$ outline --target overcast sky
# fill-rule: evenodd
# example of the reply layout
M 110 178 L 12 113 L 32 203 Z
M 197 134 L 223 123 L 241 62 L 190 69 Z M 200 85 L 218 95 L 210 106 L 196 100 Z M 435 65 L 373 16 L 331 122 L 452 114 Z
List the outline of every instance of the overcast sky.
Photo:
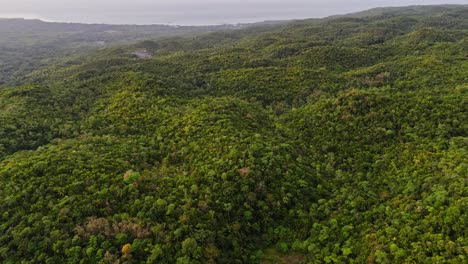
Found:
M 327 16 L 337 14 L 342 14 L 382 6 L 426 5 L 435 4 L 468 4 L 468 0 L 447 0 L 443 1 L 431 0 L 347 0 L 207 0 L 0 0 L 0 17 L 16 17 L 37 18 L 52 21 L 124 24 L 154 24 L 158 23 L 189 24 L 211 24 L 249 22 L 279 19 L 296 19 Z

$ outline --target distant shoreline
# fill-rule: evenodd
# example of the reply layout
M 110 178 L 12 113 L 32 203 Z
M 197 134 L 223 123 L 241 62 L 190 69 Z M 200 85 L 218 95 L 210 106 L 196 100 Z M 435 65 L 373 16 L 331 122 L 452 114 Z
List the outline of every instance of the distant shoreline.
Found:
M 10 20 L 15 19 L 30 20 L 34 20 L 49 23 L 72 24 L 97 25 L 127 26 L 152 26 L 157 25 L 177 27 L 187 27 L 194 26 L 198 27 L 201 26 L 223 26 L 221 25 L 238 26 L 260 23 L 276 23 L 284 21 L 297 20 L 308 19 L 310 18 L 302 18 L 280 19 L 254 20 L 249 21 L 235 22 L 230 22 L 208 23 L 189 23 L 165 22 L 157 23 L 159 22 L 151 23 L 112 23 L 90 22 L 64 21 L 59 21 L 47 19 L 40 18 L 24 17 L 3 17 L 0 13 L 0 20 Z
M 262 20 L 253 20 L 249 22 L 236 22 L 228 23 L 230 22 L 222 23 L 199 23 L 201 24 L 195 23 L 173 23 L 173 22 L 145 24 L 116 23 L 109 23 L 87 22 L 63 21 L 56 21 L 48 19 L 27 17 L 3 17 L 0 13 L 0 20 L 24 20 L 39 21 L 47 23 L 70 24 L 95 25 L 123 26 L 158 26 L 185 27 L 221 26 L 225 25 L 230 26 L 240 26 L 259 23 L 280 23 L 286 21 L 298 20 L 305 19 L 310 19 L 308 18 L 299 18 L 279 20 L 280 19 Z

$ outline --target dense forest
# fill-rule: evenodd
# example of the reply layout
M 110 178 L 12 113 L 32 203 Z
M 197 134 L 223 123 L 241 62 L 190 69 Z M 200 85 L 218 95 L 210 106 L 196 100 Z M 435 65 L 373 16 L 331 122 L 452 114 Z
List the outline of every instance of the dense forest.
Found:
M 426 6 L 422 7 L 381 8 L 344 16 L 295 21 L 284 24 L 250 26 L 245 28 L 161 38 L 121 44 L 74 54 L 75 46 L 58 55 L 60 61 L 34 67 L 26 73 L 17 72 L 14 82 L 0 87 L 0 263 L 388 263 L 467 263 L 468 250 L 468 6 Z M 134 54 L 142 49 L 149 55 L 143 59 Z M 0 79 L 7 80 L 12 71 L 0 73 Z M 31 36 L 32 41 L 42 36 Z

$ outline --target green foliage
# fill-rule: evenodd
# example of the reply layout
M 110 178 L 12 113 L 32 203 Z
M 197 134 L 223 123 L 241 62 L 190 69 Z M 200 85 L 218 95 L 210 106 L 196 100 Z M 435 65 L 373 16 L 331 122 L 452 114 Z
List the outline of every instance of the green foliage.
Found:
M 92 263 L 464 263 L 467 259 L 467 192 L 468 106 L 467 18 L 465 5 L 374 10 L 349 16 L 261 26 L 183 38 L 169 38 L 101 50 L 90 56 L 76 57 L 70 65 L 44 67 L 18 79 L 22 86 L 0 87 L 0 262 Z M 137 49 L 146 49 L 155 56 L 142 60 L 130 55 Z
M 63 23 L 51 23 L 38 20 L 16 19 L 0 19 L 0 55 L 0 85 L 15 83 L 21 83 L 23 76 L 42 67 L 58 64 L 62 66 L 74 65 L 80 56 L 117 44 L 132 43 L 138 40 L 143 40 L 174 36 L 189 36 L 202 33 L 221 31 L 236 28 L 234 25 L 204 26 L 187 26 L 151 25 L 144 26 L 130 25 L 118 25 Z M 179 42 L 173 41 L 167 41 L 165 46 L 161 45 L 156 47 L 161 48 L 173 49 Z

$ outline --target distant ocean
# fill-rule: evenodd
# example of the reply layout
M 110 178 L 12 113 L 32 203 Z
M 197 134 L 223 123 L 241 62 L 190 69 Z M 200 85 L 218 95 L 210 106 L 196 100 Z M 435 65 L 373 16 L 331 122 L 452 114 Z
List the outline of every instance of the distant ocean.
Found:
M 232 8 L 227 8 L 223 9 L 215 7 L 207 8 L 175 9 L 134 10 L 125 10 L 125 12 L 91 12 L 71 13 L 68 9 L 68 12 L 57 12 L 49 14 L 11 13 L 2 13 L 0 10 L 0 17 L 17 18 L 40 19 L 45 21 L 58 22 L 100 23 L 111 24 L 137 24 L 141 25 L 150 24 L 194 25 L 207 25 L 226 24 L 249 23 L 276 20 L 303 19 L 317 17 L 322 17 L 343 12 L 342 8 L 338 6 L 324 8 L 324 6 L 290 7 L 284 6 L 277 6 L 250 8 L 236 6 Z M 360 11 L 365 7 L 359 6 L 355 6 L 346 9 L 347 12 Z
M 300 14 L 269 14 L 254 16 L 245 16 L 241 14 L 234 14 L 230 15 L 221 13 L 208 15 L 207 14 L 167 13 L 151 13 L 147 12 L 135 14 L 127 13 L 116 14 L 112 13 L 108 14 L 102 13 L 98 15 L 88 14 L 64 14 L 42 15 L 23 13 L 0 13 L 0 18 L 15 18 L 38 19 L 50 22 L 74 22 L 81 23 L 114 24 L 136 24 L 140 25 L 157 24 L 180 25 L 211 25 L 228 24 L 249 23 L 276 20 L 302 19 L 306 18 L 317 17 L 316 15 L 304 13 Z

